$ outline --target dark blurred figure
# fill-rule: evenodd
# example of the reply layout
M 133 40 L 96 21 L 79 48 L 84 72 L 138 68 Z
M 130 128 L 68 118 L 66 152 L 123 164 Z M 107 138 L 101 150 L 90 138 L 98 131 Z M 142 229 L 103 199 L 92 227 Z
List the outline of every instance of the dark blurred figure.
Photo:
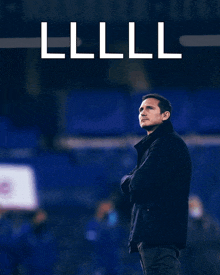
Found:
M 26 240 L 27 234 L 30 229 L 30 225 L 27 219 L 22 211 L 11 210 L 7 210 L 1 209 L 0 214 L 1 218 L 0 219 L 0 274 L 4 274 L 17 275 L 21 274 L 20 271 L 25 258 L 27 254 L 26 246 L 27 244 Z
M 9 246 L 11 250 L 10 251 L 10 258 L 13 270 L 12 269 L 12 273 L 13 275 L 17 275 L 24 274 L 21 271 L 23 267 L 24 262 L 29 252 L 27 244 L 27 236 L 28 234 L 31 230 L 31 226 L 27 215 L 25 211 L 14 210 L 9 212 L 9 217 L 11 220 L 12 232 L 10 245 Z
M 201 200 L 198 196 L 190 196 L 189 201 L 189 220 L 188 227 L 187 248 L 183 251 L 180 259 L 182 268 L 182 274 L 187 275 L 220 275 L 220 227 L 218 221 L 211 216 L 205 212 L 203 204 Z
M 122 232 L 118 223 L 118 214 L 115 208 L 114 203 L 110 200 L 100 202 L 96 210 L 95 215 L 92 219 L 90 219 L 86 225 L 85 236 L 88 243 L 88 248 L 87 252 L 91 253 L 91 258 L 92 262 L 90 268 L 91 269 L 90 274 L 99 275 L 114 275 L 119 274 L 120 266 L 120 246 L 122 235 L 121 237 Z
M 47 223 L 48 216 L 46 212 L 42 209 L 38 209 L 34 214 L 31 223 L 31 229 L 27 235 L 27 246 L 28 255 L 27 255 L 24 263 L 27 275 L 52 275 L 54 271 L 54 267 L 57 260 L 57 246 L 55 238 L 49 229 Z
M 7 216 L 7 211 L 1 208 L 0 209 L 0 274 L 5 275 L 11 275 L 12 273 L 13 268 L 11 256 L 10 254 L 11 254 L 12 247 L 10 247 L 12 244 L 12 224 L 10 220 Z

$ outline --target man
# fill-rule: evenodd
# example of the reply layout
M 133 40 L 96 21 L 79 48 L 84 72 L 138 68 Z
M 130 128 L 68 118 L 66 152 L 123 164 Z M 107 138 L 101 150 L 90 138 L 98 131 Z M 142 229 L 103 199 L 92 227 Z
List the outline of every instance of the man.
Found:
M 186 243 L 188 212 L 188 199 L 190 186 L 191 172 L 191 162 L 189 153 L 186 144 L 174 130 L 170 119 L 172 107 L 169 101 L 163 97 L 157 94 L 149 94 L 143 97 L 141 105 L 139 109 L 139 122 L 141 127 L 147 131 L 147 136 L 135 145 L 138 154 L 137 165 L 131 173 L 123 177 L 121 181 L 121 188 L 124 193 L 128 195 L 133 206 L 132 211 L 131 224 L 129 240 L 130 253 L 135 252 L 140 252 L 141 263 L 144 274 L 150 275 L 163 274 L 175 275 L 179 274 L 179 250 L 184 248 Z
M 115 205 L 111 199 L 107 200 L 100 201 L 96 210 L 95 215 L 92 219 L 90 219 L 86 225 L 85 236 L 88 242 L 87 243 L 88 246 L 86 251 L 88 252 L 88 248 L 90 247 L 90 252 L 89 252 L 92 256 L 92 261 L 90 265 L 91 270 L 87 270 L 87 274 L 97 274 L 114 275 L 118 274 L 120 265 L 120 257 L 119 257 L 121 233 L 120 227 L 118 223 L 117 216 L 117 212 L 115 209 Z
M 201 275 L 203 274 L 220 275 L 220 225 L 218 220 L 207 212 L 200 197 L 197 195 L 189 195 L 189 217 L 188 226 L 187 247 L 181 255 L 180 259 L 184 275 Z

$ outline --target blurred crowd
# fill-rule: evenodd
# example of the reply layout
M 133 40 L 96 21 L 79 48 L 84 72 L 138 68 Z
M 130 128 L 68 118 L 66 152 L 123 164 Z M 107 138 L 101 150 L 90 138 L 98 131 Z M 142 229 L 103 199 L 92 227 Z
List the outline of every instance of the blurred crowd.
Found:
M 47 227 L 47 214 L 42 208 L 32 212 L 19 211 L 17 210 L 9 210 L 1 209 L 0 212 L 0 274 L 5 275 L 40 275 L 38 274 L 46 275 L 53 274 L 54 265 L 57 259 L 57 250 L 55 238 Z
M 120 225 L 118 218 L 118 213 L 115 208 L 114 201 L 108 200 L 100 202 L 93 217 L 89 220 L 85 227 L 85 237 L 88 242 L 88 251 L 92 256 L 90 266 L 89 274 L 99 275 L 128 274 L 142 274 L 141 270 L 136 267 L 136 272 L 130 273 L 126 269 L 123 262 L 122 250 L 124 249 L 124 253 L 129 253 L 126 244 L 123 249 L 121 244 L 125 242 L 123 236 L 127 237 L 126 233 Z M 215 219 L 212 215 L 208 214 L 205 209 L 202 201 L 198 195 L 191 195 L 189 199 L 188 234 L 187 247 L 181 251 L 180 261 L 181 263 L 181 275 L 220 275 L 220 226 L 219 221 Z M 79 274 L 86 274 L 85 270 L 84 272 Z
M 216 275 L 220 274 L 220 225 L 218 220 L 208 213 L 205 209 L 202 201 L 200 197 L 196 195 L 191 195 L 189 199 L 189 213 L 188 232 L 188 236 L 187 245 L 186 249 L 182 251 L 181 258 L 182 270 L 182 274 L 187 275 L 193 274 L 196 275 L 200 275 L 204 274 L 211 275 Z
M 6 210 L 2 208 L 0 210 L 0 274 L 5 275 L 51 275 L 56 274 L 57 262 L 59 266 L 59 236 L 55 236 L 48 224 L 48 213 L 43 209 L 38 209 L 35 211 L 26 211 Z M 141 275 L 142 273 L 138 257 L 135 259 L 129 257 L 127 245 L 127 241 L 129 229 L 129 219 L 123 211 L 123 199 L 111 197 L 97 202 L 93 212 L 82 218 L 81 224 L 83 225 L 82 231 L 77 233 L 84 240 L 80 248 L 85 256 L 81 262 L 76 263 L 77 271 L 67 274 L 87 275 L 85 274 L 96 275 Z M 220 225 L 218 220 L 207 212 L 200 197 L 196 195 L 191 195 L 189 199 L 189 215 L 187 247 L 181 251 L 180 261 L 181 263 L 181 271 L 180 275 L 220 275 Z M 74 242 L 69 245 L 75 246 Z

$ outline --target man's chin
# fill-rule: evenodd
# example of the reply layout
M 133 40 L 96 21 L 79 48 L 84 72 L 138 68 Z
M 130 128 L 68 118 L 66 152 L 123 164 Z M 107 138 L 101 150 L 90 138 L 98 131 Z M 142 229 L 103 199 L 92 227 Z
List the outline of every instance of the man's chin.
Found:
M 151 132 L 155 130 L 159 125 L 143 125 L 142 128 L 148 132 Z
M 147 125 L 143 125 L 142 128 L 147 131 L 149 131 L 153 130 L 155 126 L 150 125 L 146 126 Z

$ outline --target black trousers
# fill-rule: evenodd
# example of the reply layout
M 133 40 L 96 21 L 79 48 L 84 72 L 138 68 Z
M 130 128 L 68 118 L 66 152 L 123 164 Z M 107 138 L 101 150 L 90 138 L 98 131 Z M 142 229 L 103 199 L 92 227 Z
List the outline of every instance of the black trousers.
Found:
M 174 246 L 164 246 L 150 247 L 146 246 L 143 242 L 138 245 L 138 249 L 139 251 L 141 264 L 143 272 L 144 275 L 178 275 L 180 271 L 180 263 L 178 259 L 179 255 L 179 250 Z

